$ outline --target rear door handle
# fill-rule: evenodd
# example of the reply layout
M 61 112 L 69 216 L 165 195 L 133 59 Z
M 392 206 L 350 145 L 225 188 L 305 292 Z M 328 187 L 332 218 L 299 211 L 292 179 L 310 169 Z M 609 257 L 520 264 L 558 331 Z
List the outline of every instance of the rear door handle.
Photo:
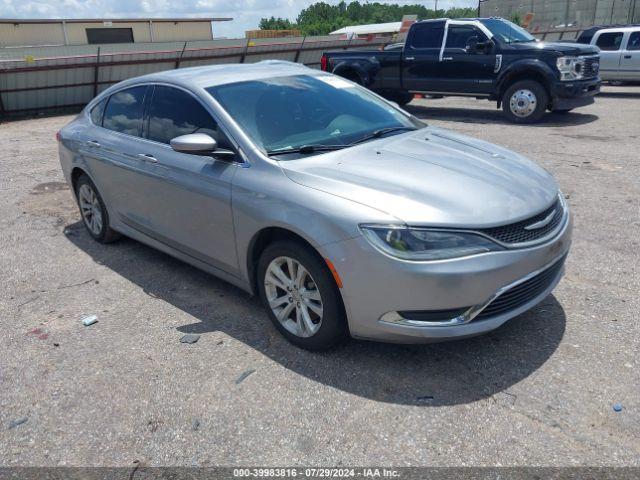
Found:
M 631 59 L 632 57 L 632 55 L 625 55 L 624 58 L 627 59 Z
M 452 61 L 453 59 L 453 57 L 443 57 L 443 61 Z
M 158 160 L 153 156 L 149 154 L 138 154 L 138 158 L 141 160 L 151 163 L 158 163 Z
M 411 61 L 415 60 L 415 57 L 405 57 L 405 61 Z
M 85 142 L 86 146 L 98 148 L 102 147 L 101 146 L 101 144 L 99 142 L 92 140 L 90 140 Z

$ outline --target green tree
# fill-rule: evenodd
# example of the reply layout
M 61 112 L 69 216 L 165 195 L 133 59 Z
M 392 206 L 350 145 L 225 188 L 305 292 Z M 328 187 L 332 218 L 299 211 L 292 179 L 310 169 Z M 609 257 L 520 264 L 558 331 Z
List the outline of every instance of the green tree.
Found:
M 295 23 L 285 19 L 271 17 L 262 19 L 259 25 L 261 29 L 284 29 L 299 28 L 306 35 L 325 35 L 340 28 L 351 25 L 393 22 L 400 21 L 404 15 L 417 15 L 419 19 L 426 19 L 443 17 L 454 18 L 475 17 L 476 11 L 472 8 L 458 8 L 435 11 L 419 4 L 409 5 L 386 4 L 380 3 L 361 3 L 357 1 L 346 2 L 342 1 L 336 5 L 331 5 L 325 2 L 319 1 L 302 10 L 298 16 Z
M 290 20 L 281 18 L 277 18 L 273 16 L 269 18 L 261 18 L 259 25 L 259 29 L 266 30 L 285 30 L 295 28 L 295 26 Z

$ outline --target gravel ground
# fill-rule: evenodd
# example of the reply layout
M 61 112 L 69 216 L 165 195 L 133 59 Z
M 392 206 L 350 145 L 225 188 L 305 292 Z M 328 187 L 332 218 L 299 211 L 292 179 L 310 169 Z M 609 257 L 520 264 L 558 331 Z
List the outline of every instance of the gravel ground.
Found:
M 418 100 L 407 108 L 432 123 L 506 146 L 530 156 L 556 175 L 575 215 L 575 238 L 564 281 L 541 305 L 487 336 L 451 343 L 409 347 L 354 341 L 335 351 L 319 354 L 294 349 L 279 336 L 255 299 L 229 285 L 129 239 L 107 246 L 94 243 L 82 229 L 76 207 L 60 173 L 54 133 L 73 117 L 65 116 L 18 121 L 0 125 L 0 398 L 0 466 L 133 466 L 135 461 L 150 465 L 459 465 L 600 465 L 605 466 L 640 465 L 640 362 L 639 358 L 640 180 L 640 87 L 607 87 L 594 105 L 566 115 L 550 115 L 536 126 L 508 125 L 490 103 L 468 99 Z M 201 333 L 200 342 L 189 345 L 178 341 L 186 333 Z M 82 316 L 95 313 L 100 321 L 88 328 L 81 325 Z

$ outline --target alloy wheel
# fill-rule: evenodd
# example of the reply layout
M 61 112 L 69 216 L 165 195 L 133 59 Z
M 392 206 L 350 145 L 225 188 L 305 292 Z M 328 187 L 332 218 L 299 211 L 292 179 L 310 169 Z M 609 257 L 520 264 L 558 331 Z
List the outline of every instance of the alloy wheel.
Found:
M 299 337 L 311 337 L 319 330 L 322 324 L 323 312 L 323 307 L 321 295 L 316 283 L 306 268 L 298 261 L 290 257 L 280 256 L 271 261 L 266 270 L 264 282 L 267 300 L 273 313 L 282 326 L 291 333 Z
M 103 227 L 103 219 L 101 206 L 97 196 L 91 186 L 85 183 L 80 186 L 78 193 L 78 197 L 80 208 L 84 223 L 91 233 L 96 236 L 99 236 Z

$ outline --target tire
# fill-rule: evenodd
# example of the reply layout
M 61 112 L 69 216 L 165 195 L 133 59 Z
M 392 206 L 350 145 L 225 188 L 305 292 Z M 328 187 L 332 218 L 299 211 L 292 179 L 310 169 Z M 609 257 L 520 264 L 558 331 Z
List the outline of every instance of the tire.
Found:
M 549 97 L 545 89 L 539 82 L 531 80 L 523 80 L 513 84 L 506 89 L 502 98 L 502 107 L 505 115 L 511 122 L 521 124 L 528 124 L 538 122 L 543 116 L 547 108 L 549 101 Z
M 103 201 L 95 185 L 87 175 L 83 174 L 78 178 L 75 187 L 76 198 L 84 226 L 91 237 L 95 240 L 101 243 L 109 243 L 118 239 L 122 236 L 117 232 L 110 228 L 109 218 L 107 210 Z
M 408 92 L 401 92 L 399 93 L 395 93 L 385 96 L 387 99 L 396 103 L 400 106 L 403 107 L 410 103 L 414 99 L 414 95 Z
M 330 271 L 323 259 L 314 251 L 300 242 L 286 240 L 276 242 L 268 246 L 261 255 L 258 264 L 257 272 L 259 296 L 271 320 L 279 332 L 290 342 L 299 347 L 309 350 L 324 350 L 342 343 L 348 336 L 348 331 L 343 303 L 338 288 Z M 302 281 L 285 282 L 290 276 L 295 280 L 296 273 L 300 272 L 299 266 L 303 267 L 309 274 L 303 274 Z M 274 269 L 279 269 L 279 273 L 274 274 Z M 294 272 L 291 276 L 290 267 Z
M 359 85 L 364 86 L 364 83 L 361 77 L 354 71 L 348 70 L 343 73 L 338 73 L 336 74 L 340 76 Z

